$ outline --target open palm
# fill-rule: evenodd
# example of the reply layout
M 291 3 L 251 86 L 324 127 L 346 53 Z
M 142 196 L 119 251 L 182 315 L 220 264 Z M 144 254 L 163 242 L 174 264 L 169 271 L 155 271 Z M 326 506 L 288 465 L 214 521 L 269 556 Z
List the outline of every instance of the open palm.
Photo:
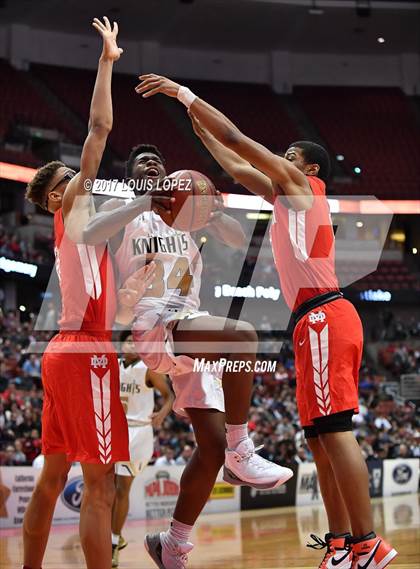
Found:
M 118 60 L 123 52 L 123 50 L 117 46 L 117 37 L 119 29 L 117 22 L 113 22 L 113 26 L 112 28 L 108 18 L 105 16 L 103 17 L 104 23 L 95 17 L 91 25 L 99 32 L 103 39 L 103 45 L 102 58 L 114 61 Z

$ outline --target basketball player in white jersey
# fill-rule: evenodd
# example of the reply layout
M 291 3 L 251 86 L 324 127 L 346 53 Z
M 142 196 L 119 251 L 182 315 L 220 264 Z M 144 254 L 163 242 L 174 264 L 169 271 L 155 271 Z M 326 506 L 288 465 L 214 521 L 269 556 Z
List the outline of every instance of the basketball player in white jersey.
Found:
M 165 418 L 171 412 L 174 396 L 164 375 L 149 370 L 136 352 L 131 332 L 124 332 L 121 336 L 123 357 L 120 362 L 120 396 L 128 422 L 130 462 L 117 462 L 115 479 L 116 493 L 112 514 L 112 546 L 113 552 L 112 567 L 118 567 L 119 550 L 123 549 L 127 544 L 121 534 L 129 509 L 129 494 L 134 479 L 148 464 L 153 454 L 154 444 L 154 436 L 153 429 L 160 428 Z M 164 399 L 164 403 L 159 411 L 155 412 L 154 390 L 158 391 Z
M 253 365 L 248 371 L 236 372 L 224 368 L 222 376 L 223 382 L 215 375 L 192 372 L 193 358 L 204 358 L 211 361 L 224 356 L 232 362 L 255 361 L 258 338 L 256 332 L 249 323 L 211 316 L 206 312 L 201 312 L 199 297 L 202 263 L 198 248 L 190 234 L 173 229 L 164 223 L 158 213 L 165 209 L 165 198 L 156 192 L 144 194 L 137 192 L 135 198 L 130 200 L 109 200 L 90 221 L 86 233 L 86 242 L 93 244 L 108 238 L 114 252 L 121 279 L 152 258 L 156 268 L 156 278 L 135 309 L 136 318 L 133 329 L 136 348 L 148 367 L 170 375 L 176 396 L 174 410 L 185 414 L 191 419 L 197 443 L 197 447 L 185 469 L 180 484 L 180 493 L 169 530 L 146 538 L 145 545 L 157 566 L 166 569 L 184 569 L 188 553 L 194 546 L 188 541 L 195 522 L 208 499 L 220 469 L 224 463 L 227 480 L 237 484 L 246 484 L 259 488 L 273 488 L 287 481 L 294 474 L 291 470 L 267 461 L 256 454 L 252 440 L 248 436 L 247 421 L 253 382 Z M 165 159 L 155 146 L 142 144 L 133 149 L 128 160 L 126 172 L 127 178 L 139 182 L 153 180 L 157 182 L 166 178 Z M 221 211 L 215 211 L 207 228 L 210 234 L 227 245 L 238 248 L 244 245 L 245 235 L 239 223 Z M 185 354 L 185 345 L 200 343 L 203 351 Z M 207 353 L 209 343 L 217 347 L 217 355 Z M 159 195 L 159 202 L 155 201 L 155 194 Z M 242 350 L 237 354 L 237 345 Z

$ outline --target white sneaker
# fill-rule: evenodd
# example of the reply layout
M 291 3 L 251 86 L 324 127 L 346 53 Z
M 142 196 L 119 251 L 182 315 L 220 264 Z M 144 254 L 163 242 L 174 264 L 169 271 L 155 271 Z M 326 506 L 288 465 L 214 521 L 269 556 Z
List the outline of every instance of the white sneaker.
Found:
M 158 533 L 156 534 L 150 534 L 145 536 L 144 545 L 150 556 L 156 564 L 159 569 L 186 569 L 188 560 L 188 554 L 194 547 L 192 543 L 179 543 L 176 548 L 170 549 L 164 546 L 162 543 L 161 537 L 162 533 Z
M 256 451 L 260 450 L 263 446 L 255 448 L 252 440 L 249 437 L 238 445 L 235 450 L 226 449 L 223 477 L 225 481 L 233 485 L 245 485 L 253 487 L 257 489 L 270 489 L 275 488 L 286 482 L 293 476 L 293 471 L 288 468 L 280 466 L 257 455 Z

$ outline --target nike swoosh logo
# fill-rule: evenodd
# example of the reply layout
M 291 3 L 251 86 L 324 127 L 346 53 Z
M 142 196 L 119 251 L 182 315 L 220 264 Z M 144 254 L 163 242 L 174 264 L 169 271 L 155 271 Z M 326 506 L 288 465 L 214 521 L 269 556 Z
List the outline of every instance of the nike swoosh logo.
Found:
M 297 342 L 299 343 L 299 346 L 302 346 L 305 342 L 307 340 L 305 340 Z
M 347 551 L 342 558 L 338 559 L 338 560 L 333 557 L 331 558 L 331 562 L 333 566 L 336 566 L 340 564 L 344 560 L 348 557 L 349 553 Z
M 381 541 L 380 539 L 374 548 L 368 560 L 364 565 L 358 564 L 358 568 L 361 569 L 366 569 L 370 564 L 378 548 L 381 543 Z

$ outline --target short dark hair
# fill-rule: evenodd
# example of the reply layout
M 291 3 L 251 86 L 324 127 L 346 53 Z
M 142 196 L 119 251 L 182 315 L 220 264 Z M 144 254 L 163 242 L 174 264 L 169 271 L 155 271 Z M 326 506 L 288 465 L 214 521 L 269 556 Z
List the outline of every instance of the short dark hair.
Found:
M 45 209 L 46 188 L 48 184 L 60 167 L 66 167 L 63 162 L 56 160 L 48 163 L 38 169 L 35 175 L 29 183 L 28 183 L 25 196 L 27 200 Z
M 128 337 L 132 336 L 132 331 L 130 330 L 125 330 L 121 332 L 120 337 L 120 342 L 122 343 L 126 341 Z
M 134 162 L 136 158 L 139 154 L 146 153 L 153 153 L 159 157 L 163 164 L 165 164 L 165 160 L 162 154 L 158 148 L 154 145 L 141 143 L 134 147 L 132 149 L 126 163 L 125 175 L 128 179 L 132 174 L 132 170 Z
M 306 163 L 311 164 L 318 164 L 320 168 L 317 176 L 325 182 L 327 182 L 331 172 L 331 163 L 329 155 L 326 149 L 319 144 L 309 141 L 304 140 L 295 142 L 289 145 L 289 148 L 294 147 L 301 149 Z

